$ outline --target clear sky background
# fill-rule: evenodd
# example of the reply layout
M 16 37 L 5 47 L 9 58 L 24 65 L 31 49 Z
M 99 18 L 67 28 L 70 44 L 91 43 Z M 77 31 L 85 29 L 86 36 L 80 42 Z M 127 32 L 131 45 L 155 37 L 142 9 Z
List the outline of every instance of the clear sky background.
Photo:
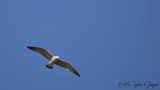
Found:
M 160 85 L 160 34 L 160 0 L 0 0 L 0 90 L 135 90 L 135 87 L 128 87 L 118 86 L 118 83 L 130 81 L 141 82 L 151 81 Z M 78 77 L 70 72 L 56 65 L 53 70 L 47 69 L 45 65 L 49 62 L 43 56 L 26 48 L 28 46 L 34 46 L 47 49 L 51 54 L 60 56 L 61 59 L 70 63 L 74 66 L 76 70 L 80 73 L 81 77 Z M 137 87 L 136 90 L 146 90 L 146 87 Z M 159 90 L 160 86 L 153 89 L 154 90 Z

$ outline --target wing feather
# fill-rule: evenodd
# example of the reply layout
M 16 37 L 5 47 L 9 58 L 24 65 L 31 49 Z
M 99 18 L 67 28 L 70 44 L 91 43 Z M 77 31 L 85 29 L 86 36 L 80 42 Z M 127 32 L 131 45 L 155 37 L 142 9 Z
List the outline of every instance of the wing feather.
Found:
M 28 48 L 42 55 L 49 60 L 51 60 L 51 59 L 53 56 L 46 50 L 42 48 L 29 46 L 26 48 Z
M 72 65 L 68 63 L 61 60 L 57 60 L 57 62 L 55 64 L 64 68 L 70 71 L 80 77 L 79 73 L 74 69 Z

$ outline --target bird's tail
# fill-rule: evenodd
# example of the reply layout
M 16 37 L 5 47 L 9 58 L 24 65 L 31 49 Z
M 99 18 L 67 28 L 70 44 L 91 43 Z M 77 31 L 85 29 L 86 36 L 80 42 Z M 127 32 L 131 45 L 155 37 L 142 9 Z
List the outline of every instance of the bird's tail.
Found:
M 45 65 L 47 66 L 46 67 L 50 69 L 53 69 L 53 65 L 49 63 Z

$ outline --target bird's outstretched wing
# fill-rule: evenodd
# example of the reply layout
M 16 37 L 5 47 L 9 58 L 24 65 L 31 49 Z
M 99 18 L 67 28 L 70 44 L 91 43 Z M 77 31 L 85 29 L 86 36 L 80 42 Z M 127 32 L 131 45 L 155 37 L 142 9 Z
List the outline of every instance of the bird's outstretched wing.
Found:
M 79 76 L 80 77 L 79 73 L 68 63 L 58 59 L 56 63 L 55 64 L 62 67 L 66 69 Z
M 26 48 L 28 48 L 42 55 L 49 60 L 51 60 L 52 56 L 53 57 L 49 52 L 42 48 L 29 46 Z

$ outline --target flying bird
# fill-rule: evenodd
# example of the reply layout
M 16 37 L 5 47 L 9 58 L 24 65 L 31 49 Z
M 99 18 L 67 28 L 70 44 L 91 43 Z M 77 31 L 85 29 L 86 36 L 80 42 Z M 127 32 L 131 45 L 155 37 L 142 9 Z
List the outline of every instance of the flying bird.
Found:
M 42 48 L 29 46 L 26 48 L 28 48 L 42 55 L 49 60 L 49 63 L 47 64 L 46 65 L 47 68 L 52 69 L 53 69 L 54 64 L 55 64 L 64 68 L 70 71 L 80 77 L 79 73 L 74 69 L 72 65 L 67 62 L 63 61 L 59 59 L 60 57 L 59 56 L 55 56 L 51 55 L 48 51 Z

